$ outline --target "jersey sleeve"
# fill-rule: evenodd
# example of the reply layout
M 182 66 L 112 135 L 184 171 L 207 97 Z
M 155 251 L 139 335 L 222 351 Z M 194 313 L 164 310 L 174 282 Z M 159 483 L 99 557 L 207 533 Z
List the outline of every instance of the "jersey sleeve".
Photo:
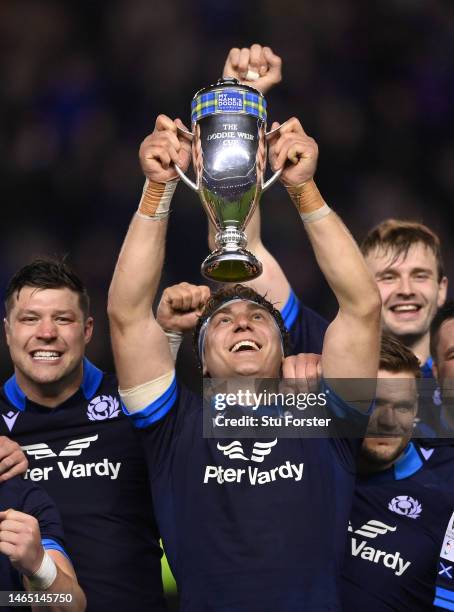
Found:
M 436 578 L 434 606 L 439 609 L 454 610 L 454 511 L 450 518 L 444 534 L 443 541 L 437 565 L 437 574 Z
M 179 385 L 174 377 L 170 385 L 159 397 L 154 399 L 150 404 L 141 410 L 133 413 L 128 411 L 126 407 L 122 405 L 124 413 L 128 416 L 140 435 L 147 462 L 148 471 L 151 479 L 161 470 L 170 454 L 172 442 L 181 429 L 183 420 L 191 403 L 191 392 Z
M 43 548 L 47 550 L 57 550 L 69 558 L 65 548 L 63 527 L 60 515 L 56 505 L 44 490 L 36 485 L 33 485 L 25 490 L 22 502 L 22 511 L 27 514 L 33 516 L 38 520 Z

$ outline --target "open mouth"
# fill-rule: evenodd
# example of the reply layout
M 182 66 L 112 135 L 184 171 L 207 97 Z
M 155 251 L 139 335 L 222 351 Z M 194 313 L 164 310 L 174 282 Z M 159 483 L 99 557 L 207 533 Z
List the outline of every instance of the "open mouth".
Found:
M 41 349 L 37 350 L 31 352 L 31 357 L 36 361 L 47 362 L 56 361 L 61 357 L 62 353 L 57 351 L 51 350 L 45 350 Z
M 390 310 L 395 313 L 414 313 L 419 311 L 422 307 L 422 306 L 417 304 L 411 303 L 406 303 L 404 304 L 397 304 L 390 307 Z
M 256 342 L 252 340 L 241 340 L 233 345 L 229 350 L 234 353 L 249 351 L 260 351 L 261 345 Z

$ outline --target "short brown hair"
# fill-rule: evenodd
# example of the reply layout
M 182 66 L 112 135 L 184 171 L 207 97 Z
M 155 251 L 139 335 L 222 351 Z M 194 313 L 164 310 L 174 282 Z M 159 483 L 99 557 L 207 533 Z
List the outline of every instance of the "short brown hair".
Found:
M 379 248 L 384 249 L 385 253 L 390 251 L 394 253 L 393 263 L 402 255 L 406 257 L 411 246 L 418 243 L 422 243 L 434 253 L 437 262 L 438 282 L 441 281 L 444 275 L 444 269 L 439 238 L 434 232 L 422 223 L 412 221 L 393 219 L 392 218 L 384 221 L 369 231 L 360 246 L 361 251 L 364 256 Z
M 25 286 L 40 289 L 58 289 L 67 288 L 78 294 L 79 304 L 85 318 L 89 316 L 90 304 L 89 297 L 86 288 L 79 277 L 76 274 L 66 263 L 65 258 L 59 259 L 51 257 L 37 258 L 17 271 L 15 275 L 10 279 L 5 291 L 5 309 L 8 316 L 13 304 L 13 296 L 18 297 L 20 292 Z
M 404 345 L 401 341 L 394 337 L 387 334 L 383 334 L 381 342 L 379 369 L 394 373 L 407 372 L 414 374 L 416 379 L 421 376 L 420 367 L 420 363 L 418 359 L 412 351 Z

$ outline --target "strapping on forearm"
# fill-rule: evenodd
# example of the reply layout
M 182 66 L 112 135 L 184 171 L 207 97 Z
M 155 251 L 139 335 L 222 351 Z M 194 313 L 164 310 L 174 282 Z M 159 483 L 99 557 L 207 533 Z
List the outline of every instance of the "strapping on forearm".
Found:
M 331 210 L 322 197 L 313 179 L 296 186 L 285 186 L 301 217 L 304 222 L 313 222 L 329 214 Z
M 179 179 L 175 179 L 166 183 L 160 183 L 146 179 L 143 190 L 142 197 L 139 204 L 137 215 L 143 218 L 154 219 L 160 219 L 168 217 L 170 210 L 170 204 Z

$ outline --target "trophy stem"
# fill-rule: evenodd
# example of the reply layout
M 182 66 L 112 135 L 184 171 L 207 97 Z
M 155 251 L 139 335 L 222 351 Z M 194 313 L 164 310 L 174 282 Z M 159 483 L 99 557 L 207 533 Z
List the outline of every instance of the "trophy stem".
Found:
M 202 264 L 201 271 L 206 278 L 220 282 L 247 282 L 259 276 L 262 272 L 262 266 L 255 256 L 244 248 L 247 243 L 245 233 L 235 227 L 231 226 L 216 235 L 215 241 L 218 248 L 207 257 Z

